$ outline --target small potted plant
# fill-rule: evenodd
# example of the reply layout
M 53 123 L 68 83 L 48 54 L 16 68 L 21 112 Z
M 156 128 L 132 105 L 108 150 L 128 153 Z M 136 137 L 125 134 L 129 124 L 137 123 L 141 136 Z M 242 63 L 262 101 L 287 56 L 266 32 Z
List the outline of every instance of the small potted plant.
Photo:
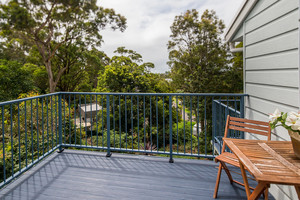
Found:
M 297 157 L 300 158 L 300 113 L 292 112 L 287 112 L 289 113 L 280 112 L 277 108 L 274 113 L 269 115 L 270 121 L 271 119 L 270 123 L 271 129 L 275 129 L 277 126 L 281 126 L 288 130 L 289 135 L 290 135 L 293 147 L 294 152 Z

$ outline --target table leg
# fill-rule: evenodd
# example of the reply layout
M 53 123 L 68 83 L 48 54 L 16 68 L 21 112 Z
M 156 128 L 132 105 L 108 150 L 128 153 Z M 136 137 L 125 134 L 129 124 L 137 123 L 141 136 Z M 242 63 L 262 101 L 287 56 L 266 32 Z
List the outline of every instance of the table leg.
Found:
M 239 161 L 241 172 L 243 179 L 244 183 L 247 196 L 248 199 L 250 196 L 251 195 L 249 186 L 247 177 L 244 166 L 243 165 L 240 161 Z
M 255 200 L 260 196 L 263 191 L 267 186 L 268 185 L 264 182 L 259 182 L 258 184 L 252 193 L 248 198 L 248 200 Z
M 300 185 L 296 185 L 294 186 L 298 196 L 298 199 L 300 199 Z

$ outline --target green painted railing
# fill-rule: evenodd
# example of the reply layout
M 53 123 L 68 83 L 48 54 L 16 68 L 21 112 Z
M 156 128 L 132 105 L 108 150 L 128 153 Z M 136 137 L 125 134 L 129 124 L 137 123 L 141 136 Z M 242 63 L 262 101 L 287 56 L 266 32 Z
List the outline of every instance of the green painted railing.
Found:
M 1 187 L 8 183 L 57 149 L 59 153 L 65 148 L 73 148 L 96 149 L 106 151 L 107 156 L 111 156 L 111 152 L 128 152 L 166 155 L 170 157 L 170 162 L 173 162 L 173 156 L 187 156 L 209 158 L 214 158 L 215 141 L 219 139 L 221 130 L 218 132 L 226 114 L 243 117 L 244 101 L 245 94 L 195 94 L 173 93 L 169 94 L 151 93 L 94 93 L 61 92 L 5 102 L 0 103 L 0 130 L 2 135 L 1 150 L 0 173 Z

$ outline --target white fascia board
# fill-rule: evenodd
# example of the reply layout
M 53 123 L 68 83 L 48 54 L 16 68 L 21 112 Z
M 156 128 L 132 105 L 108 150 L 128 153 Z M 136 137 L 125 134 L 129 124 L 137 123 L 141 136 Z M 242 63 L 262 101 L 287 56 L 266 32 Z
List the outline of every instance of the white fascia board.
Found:
M 242 26 L 245 19 L 251 11 L 253 7 L 254 7 L 258 0 L 244 0 L 239 10 L 236 14 L 229 26 L 225 32 L 225 41 L 230 43 L 233 37 L 239 29 Z

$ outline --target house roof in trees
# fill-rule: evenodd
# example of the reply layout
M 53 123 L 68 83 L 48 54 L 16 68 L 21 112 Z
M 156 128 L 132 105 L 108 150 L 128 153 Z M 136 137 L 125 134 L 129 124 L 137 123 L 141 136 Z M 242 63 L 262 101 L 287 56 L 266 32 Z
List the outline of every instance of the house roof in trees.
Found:
M 244 1 L 238 11 L 230 24 L 225 32 L 225 41 L 227 42 L 231 42 L 236 33 L 237 33 L 242 26 L 243 24 L 243 22 L 250 12 L 257 2 L 259 0 L 244 0 Z

